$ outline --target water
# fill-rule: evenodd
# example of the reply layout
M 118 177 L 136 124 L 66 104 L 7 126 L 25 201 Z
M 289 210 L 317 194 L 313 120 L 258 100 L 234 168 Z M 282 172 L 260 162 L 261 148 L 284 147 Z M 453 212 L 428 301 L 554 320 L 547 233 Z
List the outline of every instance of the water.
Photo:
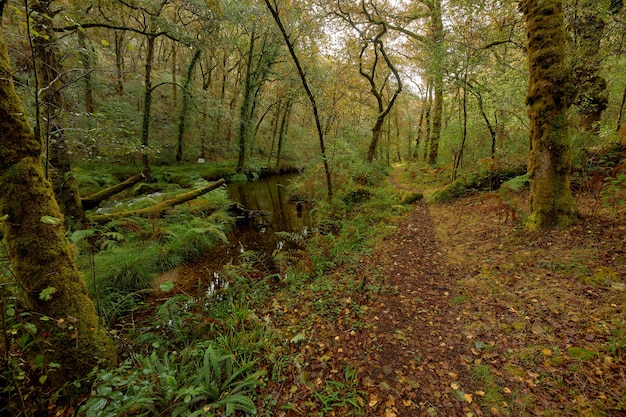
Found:
M 248 216 L 238 219 L 237 226 L 229 236 L 229 244 L 216 247 L 201 260 L 190 267 L 183 265 L 156 277 L 152 284 L 153 288 L 158 289 L 160 284 L 168 281 L 175 282 L 185 291 L 192 291 L 201 284 L 206 297 L 211 299 L 218 290 L 228 286 L 228 280 L 221 277 L 219 271 L 223 265 L 236 260 L 243 251 L 253 251 L 260 255 L 256 258 L 263 261 L 269 271 L 274 269 L 272 258 L 278 251 L 294 247 L 294 243 L 279 238 L 275 232 L 289 232 L 297 234 L 311 234 L 311 222 L 306 205 L 288 201 L 288 193 L 286 187 L 297 174 L 270 177 L 262 180 L 231 184 L 226 184 L 230 198 L 244 207 Z
M 243 183 L 234 183 L 226 185 L 231 199 L 240 203 L 250 214 L 246 219 L 240 219 L 231 239 L 231 243 L 236 244 L 240 249 L 258 251 L 270 255 L 286 243 L 276 236 L 276 232 L 310 233 L 311 227 L 311 221 L 306 206 L 299 203 L 287 201 L 288 195 L 286 187 L 297 174 L 272 177 L 257 181 L 250 181 Z

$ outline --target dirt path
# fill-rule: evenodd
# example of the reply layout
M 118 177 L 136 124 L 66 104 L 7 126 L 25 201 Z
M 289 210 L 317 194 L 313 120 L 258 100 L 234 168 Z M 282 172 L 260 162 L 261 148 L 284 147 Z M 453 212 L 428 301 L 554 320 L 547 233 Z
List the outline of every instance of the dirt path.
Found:
M 374 324 L 370 345 L 361 361 L 373 365 L 364 381 L 371 382 L 366 388 L 369 393 L 369 415 L 402 416 L 460 416 L 471 412 L 472 391 L 464 357 L 471 356 L 469 341 L 463 335 L 462 330 L 458 324 L 460 311 L 451 304 L 459 294 L 455 286 L 456 272 L 448 266 L 438 248 L 433 225 L 427 205 L 421 203 L 409 214 L 403 217 L 397 229 L 367 261 L 376 264 L 387 278 L 388 284 L 397 290 L 389 294 L 382 294 L 373 305 L 367 320 Z M 381 406 L 377 408 L 375 402 L 380 402 Z
M 264 394 L 279 399 L 278 404 L 290 404 L 288 412 L 278 411 L 277 416 L 327 415 L 343 416 L 355 405 L 367 416 L 401 417 L 481 415 L 479 408 L 473 400 L 474 390 L 467 370 L 473 341 L 464 336 L 461 325 L 464 312 L 460 303 L 454 302 L 461 296 L 456 286 L 457 272 L 447 264 L 439 248 L 428 206 L 419 202 L 410 212 L 403 214 L 393 233 L 377 245 L 372 254 L 361 258 L 352 276 L 363 277 L 360 285 L 379 285 L 379 290 L 353 291 L 328 306 L 329 295 L 322 290 L 315 293 L 303 292 L 300 302 L 272 314 L 276 325 L 284 329 L 292 327 L 308 329 L 294 338 L 307 341 L 290 345 L 292 355 L 301 360 L 303 370 L 286 376 L 280 384 L 267 387 Z M 398 190 L 405 189 L 397 179 L 402 170 L 396 169 L 390 180 Z M 343 274 L 341 270 L 328 279 L 340 285 Z M 276 299 L 274 306 L 285 306 L 285 300 Z M 319 410 L 320 401 L 326 408 Z M 350 370 L 356 371 L 356 376 L 350 375 Z

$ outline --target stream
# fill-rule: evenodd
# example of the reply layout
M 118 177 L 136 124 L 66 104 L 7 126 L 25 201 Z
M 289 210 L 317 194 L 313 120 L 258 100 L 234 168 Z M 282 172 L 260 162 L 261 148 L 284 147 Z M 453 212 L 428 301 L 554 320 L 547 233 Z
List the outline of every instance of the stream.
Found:
M 176 282 L 187 291 L 202 284 L 207 296 L 211 296 L 217 289 L 227 286 L 228 282 L 222 279 L 218 272 L 222 266 L 236 259 L 243 251 L 255 251 L 260 259 L 270 259 L 276 250 L 287 249 L 292 243 L 280 239 L 275 232 L 289 232 L 303 234 L 311 233 L 311 221 L 307 206 L 288 201 L 287 187 L 291 178 L 296 178 L 298 174 L 286 174 L 253 181 L 226 184 L 230 199 L 240 204 L 244 210 L 237 220 L 237 225 L 229 235 L 229 244 L 220 245 L 208 253 L 203 259 L 192 265 L 182 265 L 155 278 L 152 283 L 153 288 L 158 288 L 161 283 L 169 281 Z
M 246 219 L 239 219 L 236 227 L 231 236 L 231 243 L 238 245 L 240 249 L 257 251 L 270 255 L 285 244 L 276 236 L 276 232 L 311 233 L 311 222 L 307 208 L 301 204 L 287 201 L 288 194 L 286 188 L 292 178 L 296 178 L 298 174 L 290 174 L 288 175 L 275 176 L 260 180 L 227 184 L 228 194 L 232 200 L 239 203 L 253 215 Z

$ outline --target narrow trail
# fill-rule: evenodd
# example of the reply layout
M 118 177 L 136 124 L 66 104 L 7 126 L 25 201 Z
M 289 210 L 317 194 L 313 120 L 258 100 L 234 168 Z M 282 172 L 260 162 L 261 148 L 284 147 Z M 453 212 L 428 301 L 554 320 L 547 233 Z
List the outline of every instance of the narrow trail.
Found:
M 455 286 L 456 272 L 448 266 L 438 248 L 434 227 L 427 204 L 418 204 L 412 212 L 404 216 L 394 234 L 385 240 L 367 262 L 375 264 L 387 278 L 387 284 L 396 290 L 389 294 L 382 294 L 373 302 L 367 320 L 374 324 L 371 336 L 371 346 L 365 346 L 365 357 L 355 358 L 369 364 L 378 364 L 369 370 L 369 374 L 364 380 L 369 396 L 369 415 L 400 416 L 463 416 L 473 410 L 470 381 L 464 357 L 471 357 L 470 341 L 465 338 L 459 324 L 461 311 L 450 303 L 459 294 Z

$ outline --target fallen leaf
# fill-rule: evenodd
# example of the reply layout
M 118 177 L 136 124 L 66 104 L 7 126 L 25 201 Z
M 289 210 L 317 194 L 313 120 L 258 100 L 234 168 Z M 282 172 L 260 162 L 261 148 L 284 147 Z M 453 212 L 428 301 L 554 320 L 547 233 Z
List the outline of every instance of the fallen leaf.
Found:
M 465 400 L 470 404 L 472 403 L 473 399 L 473 398 L 472 394 L 466 393 L 464 396 Z

